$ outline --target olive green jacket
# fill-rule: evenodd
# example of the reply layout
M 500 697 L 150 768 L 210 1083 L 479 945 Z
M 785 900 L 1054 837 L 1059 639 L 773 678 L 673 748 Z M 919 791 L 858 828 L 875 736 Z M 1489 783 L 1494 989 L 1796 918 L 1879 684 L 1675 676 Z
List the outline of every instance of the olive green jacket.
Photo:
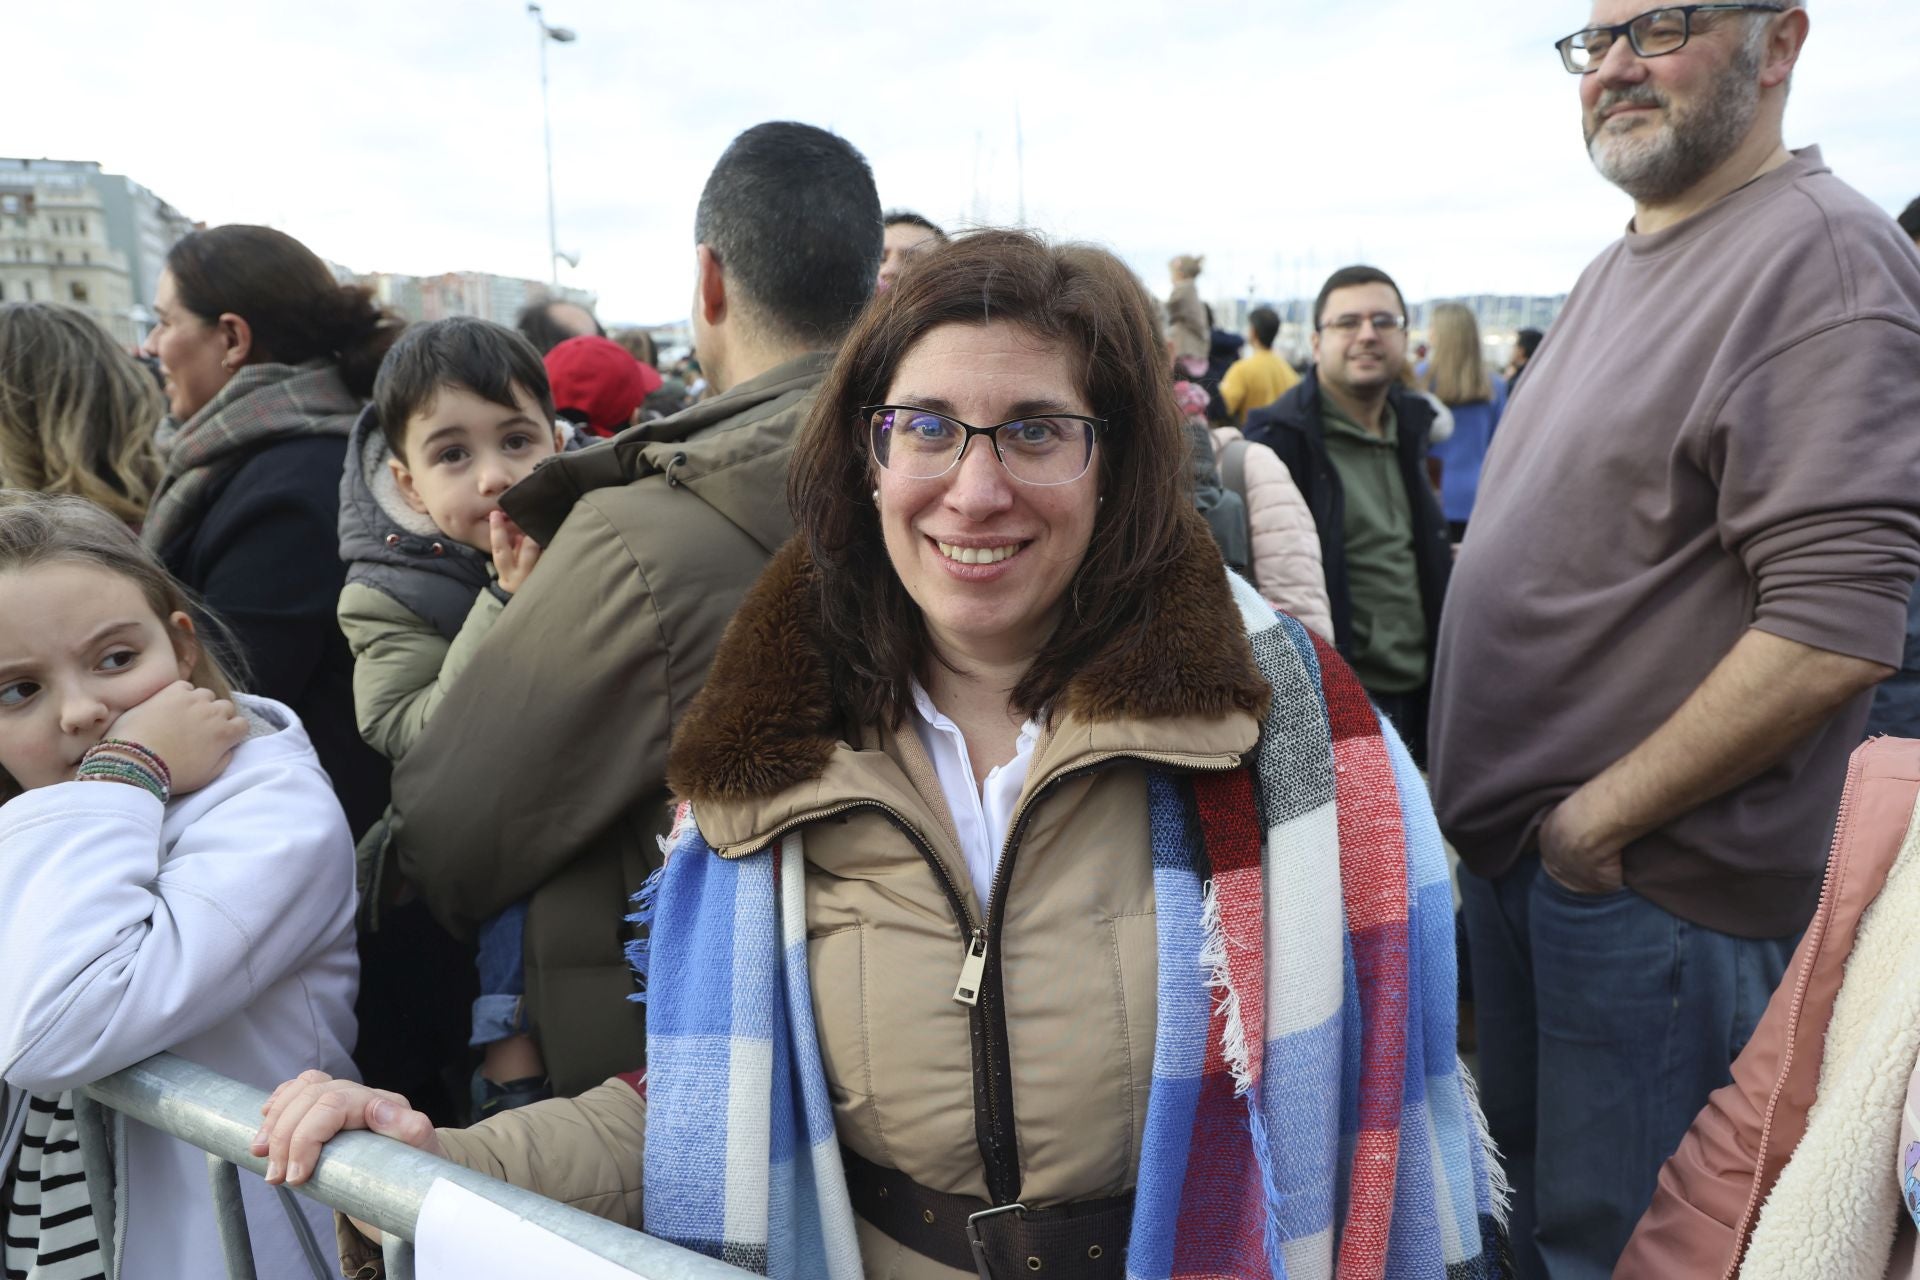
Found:
M 404 756 L 501 615 L 504 604 L 489 592 L 480 592 L 459 633 L 450 643 L 433 625 L 384 592 L 363 582 L 349 582 L 342 591 L 336 616 L 355 658 L 353 685 L 357 727 L 363 739 L 391 761 Z
M 509 903 L 529 899 L 525 960 L 529 1011 L 557 1093 L 574 1094 L 643 1063 L 643 1021 L 623 949 L 629 898 L 661 859 L 657 839 L 668 829 L 667 752 L 671 730 L 702 686 L 723 630 L 742 597 L 793 528 L 785 497 L 788 453 L 830 357 L 819 352 L 796 359 L 677 415 L 630 429 L 607 443 L 552 459 L 502 498 L 507 512 L 546 549 L 540 565 L 469 661 L 393 774 L 398 865 L 444 925 L 462 938 Z

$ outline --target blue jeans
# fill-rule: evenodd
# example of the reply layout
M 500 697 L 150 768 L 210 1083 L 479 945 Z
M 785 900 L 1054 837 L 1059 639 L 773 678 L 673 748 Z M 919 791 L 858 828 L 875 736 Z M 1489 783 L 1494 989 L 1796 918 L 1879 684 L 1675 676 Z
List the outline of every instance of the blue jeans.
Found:
M 528 909 L 524 901 L 507 907 L 479 928 L 477 964 L 480 993 L 473 1003 L 471 1046 L 480 1047 L 531 1030 L 524 1012 L 524 932 Z
M 1542 874 L 1538 857 L 1529 855 L 1492 881 L 1462 871 L 1460 881 L 1473 973 L 1482 1101 L 1515 1188 L 1512 1240 L 1520 1280 L 1606 1280 L 1653 1195 L 1658 1173 L 1713 1090 L 1729 1082 L 1731 1063 L 1745 1045 L 1786 968 L 1796 939 L 1751 940 L 1718 933 L 1672 915 L 1627 888 L 1599 896 L 1574 893 Z

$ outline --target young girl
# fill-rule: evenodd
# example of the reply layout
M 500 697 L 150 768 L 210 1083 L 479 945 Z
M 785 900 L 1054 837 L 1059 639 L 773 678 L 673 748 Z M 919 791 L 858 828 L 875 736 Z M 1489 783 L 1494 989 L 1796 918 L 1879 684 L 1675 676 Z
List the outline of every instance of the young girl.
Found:
M 187 1144 L 109 1112 L 114 1220 L 106 1242 L 94 1215 L 72 1113 L 73 1090 L 164 1050 L 255 1086 L 270 1086 L 315 1059 L 347 1073 L 354 1028 L 353 848 L 341 809 L 300 723 L 282 704 L 235 693 L 211 651 L 197 638 L 185 595 L 119 521 L 83 500 L 0 491 L 0 1103 L 0 1217 L 4 1220 L 4 1274 L 38 1280 L 140 1280 L 224 1274 L 204 1155 Z M 303 1200 L 297 1224 L 256 1177 L 241 1178 L 259 1276 L 308 1276 L 296 1230 L 330 1235 L 327 1211 Z

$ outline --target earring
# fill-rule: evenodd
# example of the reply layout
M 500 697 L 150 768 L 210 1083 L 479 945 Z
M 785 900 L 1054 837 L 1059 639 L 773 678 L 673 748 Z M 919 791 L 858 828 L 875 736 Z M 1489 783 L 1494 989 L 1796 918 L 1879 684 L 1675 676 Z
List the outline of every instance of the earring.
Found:
M 876 508 L 879 504 L 880 500 L 880 492 L 877 487 L 872 492 L 872 500 Z

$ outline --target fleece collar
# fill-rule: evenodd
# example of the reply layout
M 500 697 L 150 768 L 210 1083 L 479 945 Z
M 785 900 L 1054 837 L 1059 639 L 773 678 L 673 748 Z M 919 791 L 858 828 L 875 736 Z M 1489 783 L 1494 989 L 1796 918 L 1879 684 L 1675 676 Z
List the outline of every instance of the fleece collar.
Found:
M 1138 638 L 1119 637 L 1094 656 L 1059 696 L 1037 766 L 1054 773 L 1076 755 L 1217 756 L 1241 753 L 1253 747 L 1268 697 L 1213 540 L 1201 525 L 1180 560 L 1144 587 L 1156 601 Z M 863 754 L 842 741 L 830 701 L 829 656 L 818 631 L 816 570 L 801 537 L 783 547 L 742 605 L 722 641 L 707 682 L 676 734 L 669 761 L 669 781 L 675 793 L 702 805 L 760 801 L 799 788 L 815 795 L 835 758 Z

